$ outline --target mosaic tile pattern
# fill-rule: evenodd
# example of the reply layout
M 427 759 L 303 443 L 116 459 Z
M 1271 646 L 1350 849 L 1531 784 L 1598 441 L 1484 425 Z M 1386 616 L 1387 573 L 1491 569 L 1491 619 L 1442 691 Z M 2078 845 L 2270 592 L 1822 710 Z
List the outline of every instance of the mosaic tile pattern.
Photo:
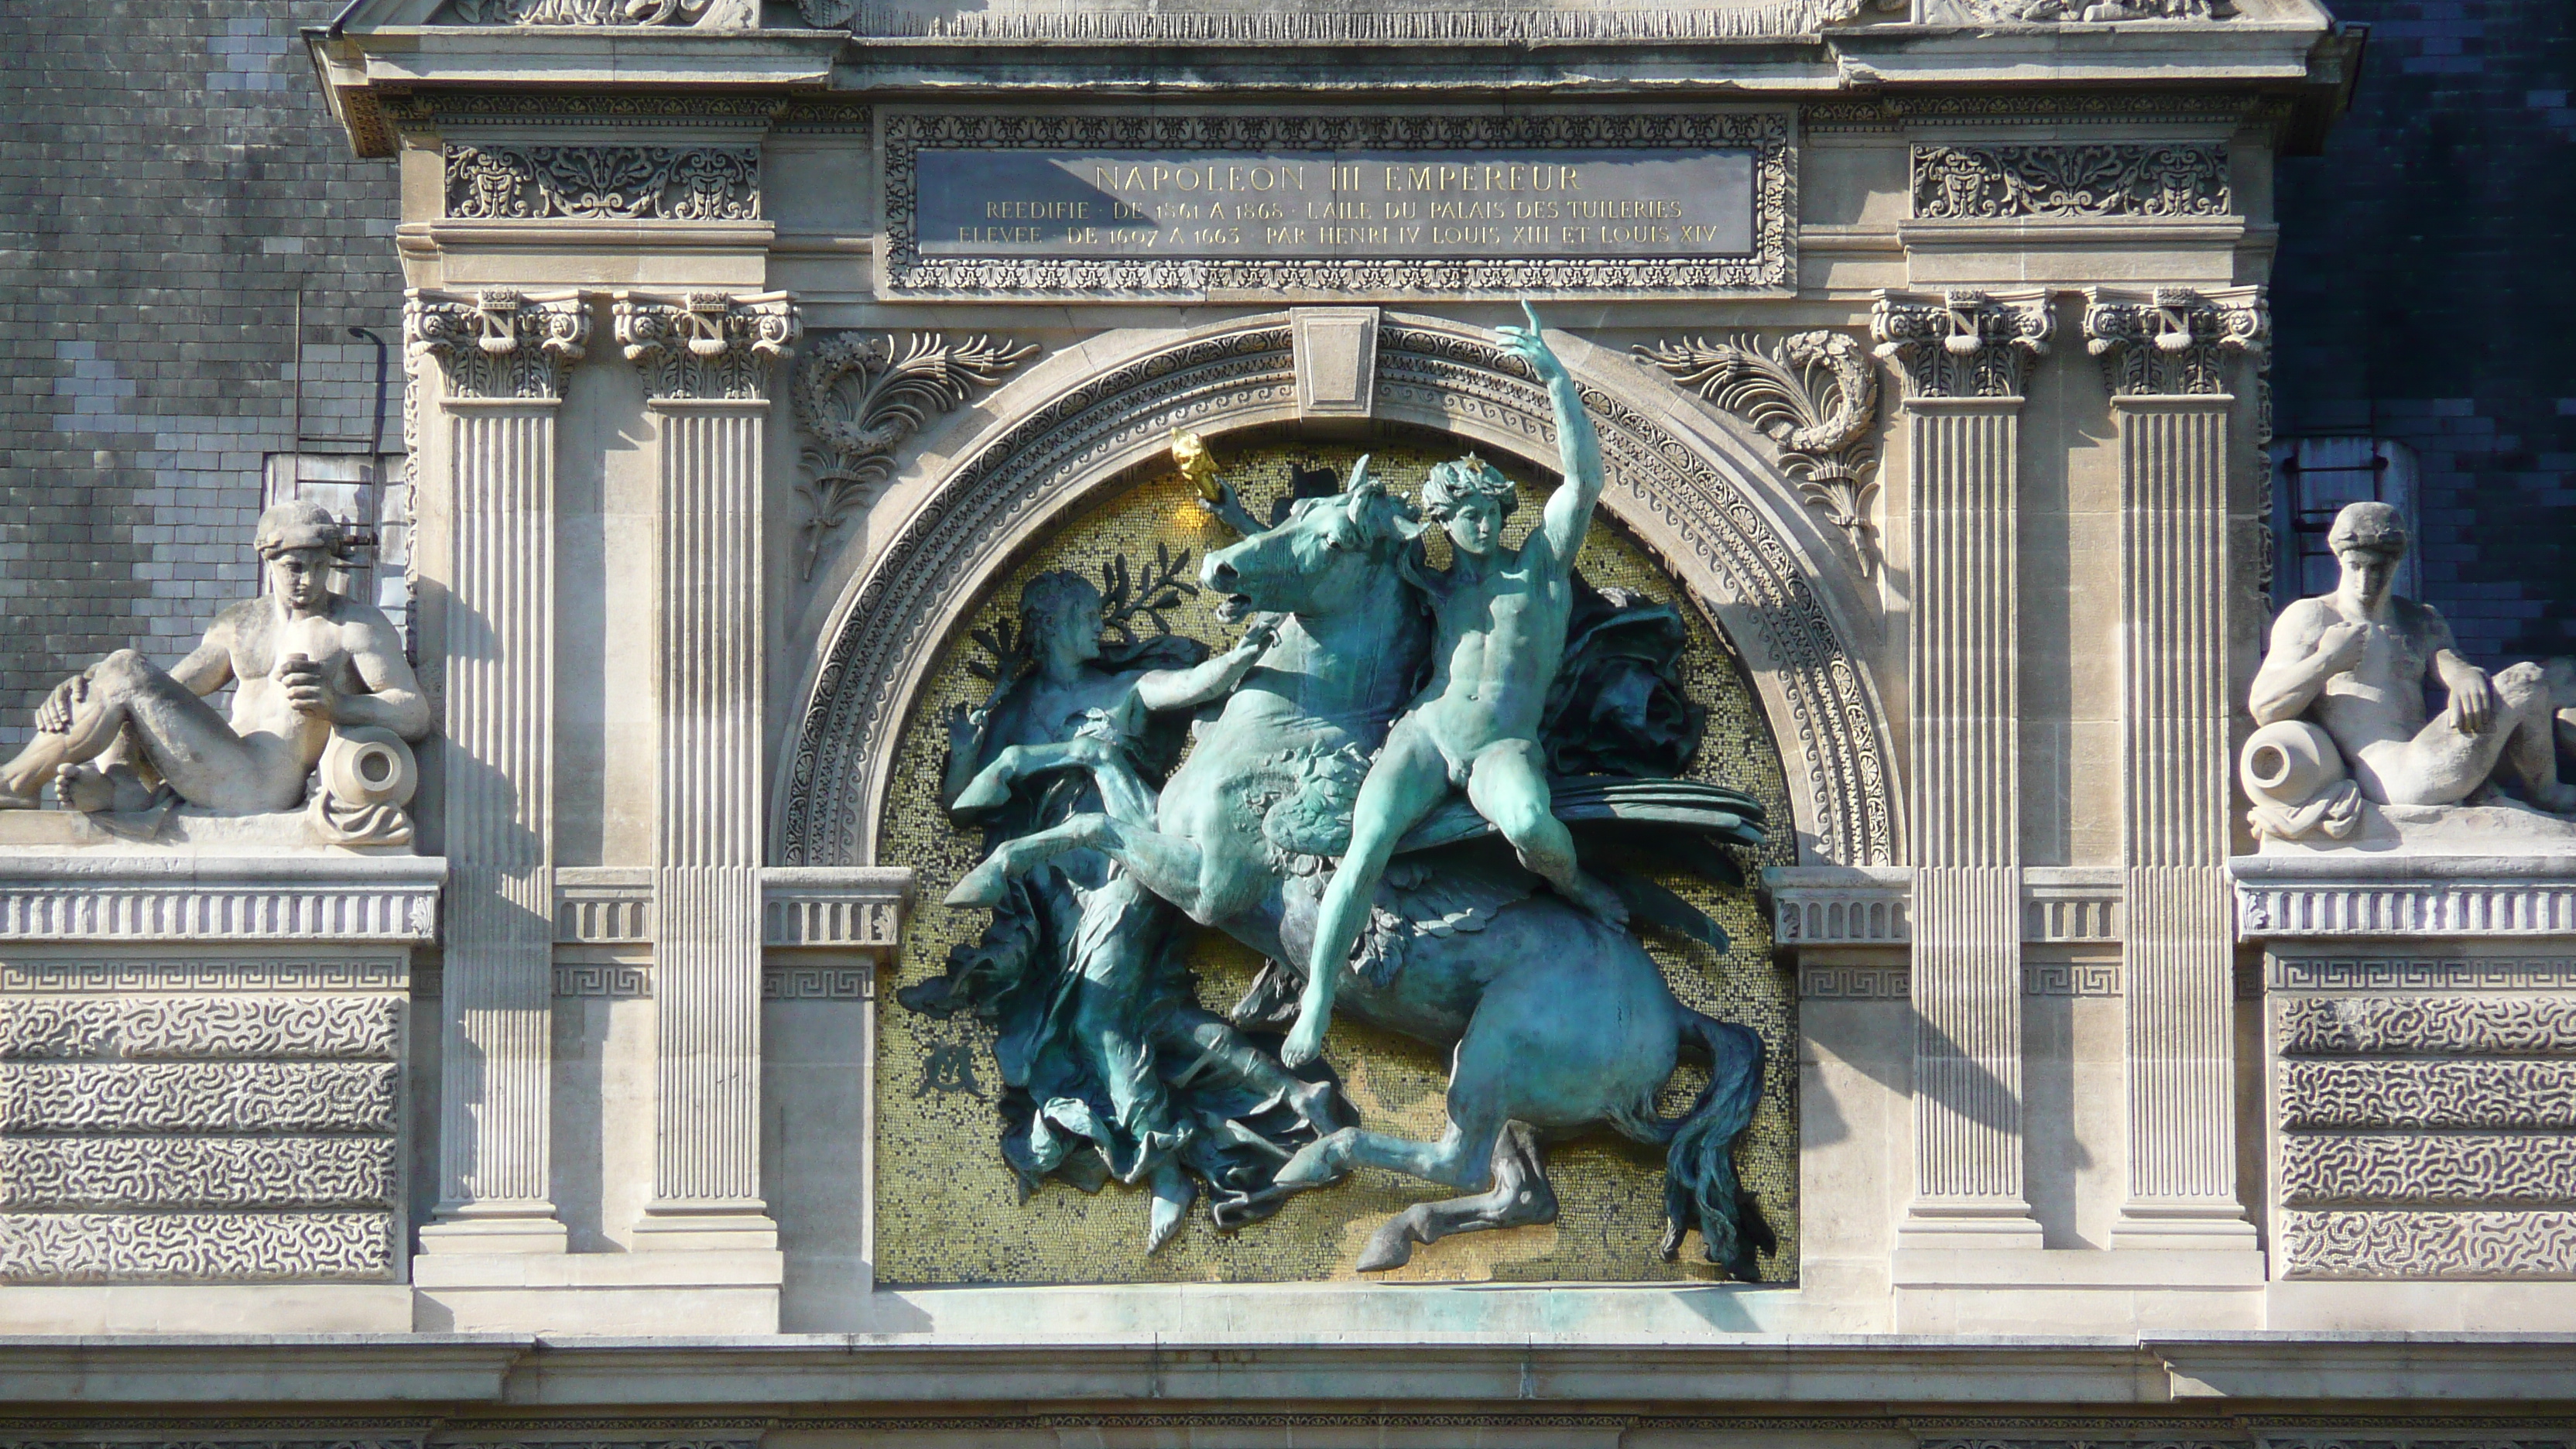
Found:
M 1188 483 L 1168 471 L 1141 482 L 1072 522 L 993 588 L 944 652 L 908 726 L 886 822 L 890 858 L 920 871 L 918 904 L 880 1006 L 875 1239 L 878 1277 L 888 1285 L 1348 1280 L 1368 1234 L 1406 1204 L 1447 1194 L 1429 1185 L 1368 1168 L 1340 1186 L 1294 1198 L 1274 1217 L 1225 1236 L 1199 1215 L 1159 1254 L 1145 1255 L 1146 1196 L 1114 1183 L 1094 1196 L 1051 1181 L 1023 1205 L 996 1148 L 998 1083 L 987 1030 L 971 1020 L 932 1020 L 895 1004 L 892 988 L 940 975 L 949 948 L 978 934 L 986 914 L 937 904 L 978 858 L 979 839 L 952 827 L 936 802 L 950 706 L 984 699 L 990 687 L 966 667 L 982 655 L 970 633 L 1013 617 L 1024 581 L 1047 569 L 1074 568 L 1097 580 L 1102 562 L 1123 552 L 1133 566 L 1153 560 L 1157 543 L 1197 559 L 1233 536 L 1198 510 Z M 1654 1254 L 1662 1226 L 1662 1155 L 1602 1131 L 1549 1148 L 1550 1176 L 1563 1205 L 1557 1224 L 1466 1234 L 1417 1250 L 1412 1263 L 1375 1281 L 1666 1281 L 1715 1279 L 1694 1233 L 1674 1265 Z M 1763 1263 L 1766 1278 L 1790 1280 L 1797 1258 L 1794 983 L 1771 965 L 1769 930 L 1748 889 L 1722 890 L 1677 877 L 1666 882 L 1722 923 L 1734 945 L 1726 955 L 1657 935 L 1647 943 L 1684 1003 L 1759 1031 L 1768 1049 L 1764 1098 L 1736 1160 L 1781 1243 Z M 1691 636 L 1684 664 L 1689 691 L 1711 714 L 1693 775 L 1748 790 L 1766 802 L 1777 828 L 1760 866 L 1794 858 L 1782 763 L 1739 662 L 1699 612 L 1685 608 Z M 1369 1125 L 1412 1137 L 1436 1137 L 1443 1126 L 1444 1053 L 1343 1019 L 1334 1023 L 1326 1054 Z M 1288 489 L 1292 468 L 1349 470 L 1358 446 L 1280 445 L 1219 459 L 1257 517 Z M 1580 558 L 1588 580 L 1675 600 L 1683 591 L 1649 554 L 1598 519 Z M 1220 1012 L 1234 1004 L 1262 963 L 1249 949 L 1206 931 L 1191 956 L 1203 1004 Z M 1372 472 L 1411 498 L 1442 453 L 1400 445 L 1373 449 Z M 1172 628 L 1222 648 L 1234 635 L 1205 595 L 1169 613 Z M 1535 520 L 1545 487 L 1522 475 L 1523 498 L 1506 535 L 1515 544 Z M 1685 1110 L 1705 1075 L 1685 1066 L 1662 1102 L 1667 1116 Z

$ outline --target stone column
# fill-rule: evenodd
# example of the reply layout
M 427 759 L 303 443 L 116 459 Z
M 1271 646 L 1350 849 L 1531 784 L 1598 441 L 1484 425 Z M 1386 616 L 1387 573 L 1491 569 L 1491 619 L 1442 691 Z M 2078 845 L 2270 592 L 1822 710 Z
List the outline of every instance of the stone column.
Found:
M 444 852 L 453 863 L 444 941 L 440 1174 L 435 1220 L 422 1231 L 423 1252 L 563 1252 L 567 1236 L 550 1203 L 549 1079 L 553 933 L 552 792 L 555 430 L 566 368 L 583 355 L 591 323 L 579 294 L 484 291 L 469 295 L 414 290 L 406 296 L 405 327 L 409 357 L 440 364 L 448 538 L 441 750 Z
M 654 599 L 661 762 L 656 817 L 656 1108 L 654 1176 L 638 1243 L 659 1248 L 775 1248 L 775 1231 L 762 1202 L 758 1148 L 762 913 L 762 729 L 765 620 L 760 516 L 765 430 L 773 372 L 799 330 L 790 296 L 619 292 L 613 302 L 616 335 L 627 357 L 643 368 L 659 438 L 660 501 Z
M 1912 569 L 1909 664 L 1912 893 L 1911 991 L 1918 1018 L 1915 1060 L 1915 1184 L 1900 1235 L 1905 1247 L 2038 1248 L 2041 1239 L 2025 1198 L 2022 1165 L 2018 748 L 2017 450 L 2023 386 L 2032 359 L 2044 352 L 2054 324 L 2044 291 L 2008 293 L 1880 294 L 1871 319 L 1877 354 L 1895 363 L 1907 381 Z
M 2124 983 L 2127 1030 L 2128 1195 L 2112 1233 L 2113 1247 L 2253 1247 L 2253 1232 L 2235 1195 L 2232 1077 L 2233 902 L 2224 866 L 2230 839 L 2227 512 L 2228 417 L 2236 402 L 2224 387 L 2229 354 L 2260 350 L 2268 328 L 2259 287 L 2210 292 L 2090 290 L 2084 325 L 2089 350 L 2103 359 L 2120 439 L 2123 771 Z

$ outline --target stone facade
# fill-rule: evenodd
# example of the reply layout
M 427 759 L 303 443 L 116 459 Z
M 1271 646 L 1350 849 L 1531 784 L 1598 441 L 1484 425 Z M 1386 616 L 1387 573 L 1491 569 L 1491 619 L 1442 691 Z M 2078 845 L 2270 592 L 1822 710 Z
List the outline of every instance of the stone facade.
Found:
M 2266 628 L 2279 170 L 2345 107 L 2359 47 L 2309 0 L 1710 0 L 1668 7 L 998 6 L 364 0 L 301 35 L 331 118 L 383 175 L 397 265 L 332 303 L 393 314 L 406 475 L 403 649 L 311 656 L 312 629 L 398 631 L 294 583 L 357 561 L 309 512 L 262 523 L 267 594 L 223 576 L 224 616 L 45 645 L 54 676 L 125 643 L 43 711 L 0 840 L 0 1341 L 14 1439 L 32 1444 L 729 1445 L 1201 1442 L 2246 1446 L 2563 1444 L 2576 1271 L 2576 846 L 2548 785 L 2559 678 L 2387 598 L 2395 534 L 2338 534 L 2345 583 Z M 1566 591 L 1537 724 L 1483 720 L 1554 792 L 1535 817 L 1440 737 L 1449 806 L 1402 820 L 1318 1061 L 1277 1032 L 1319 1010 L 1305 975 L 1437 619 L 1506 663 L 1513 636 L 1450 605 L 1518 606 L 1473 528 L 1511 512 L 1511 567 Z M 217 799 L 175 739 L 227 749 L 269 727 L 307 801 Z M 2450 691 L 2416 770 L 2331 680 L 2421 681 Z M 181 706 L 238 680 L 223 735 Z M 171 662 L 183 623 L 231 672 Z M 401 830 L 345 829 L 350 791 Z

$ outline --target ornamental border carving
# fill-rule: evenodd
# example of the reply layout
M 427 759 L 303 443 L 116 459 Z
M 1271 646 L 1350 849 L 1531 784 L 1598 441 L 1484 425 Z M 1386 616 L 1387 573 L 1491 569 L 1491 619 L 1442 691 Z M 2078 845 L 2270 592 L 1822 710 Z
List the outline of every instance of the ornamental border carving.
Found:
M 1078 504 L 1074 484 L 1094 482 L 1155 452 L 1174 425 L 1210 432 L 1295 416 L 1291 330 L 1283 313 L 1231 322 L 1162 344 L 1064 389 L 972 449 L 895 534 L 837 611 L 781 781 L 773 858 L 793 867 L 874 860 L 878 815 L 911 696 L 947 628 L 1027 529 Z M 1799 825 L 1818 860 L 1886 863 L 1897 856 L 1899 823 L 1893 746 L 1865 661 L 1774 515 L 1710 458 L 1716 440 L 1696 441 L 1598 383 L 1589 358 L 1576 372 L 1602 438 L 1610 506 L 1649 533 L 1661 530 L 1692 553 L 1675 566 L 1702 579 L 1696 591 L 1749 661 L 1783 754 Z M 1379 334 L 1378 412 L 1536 453 L 1548 436 L 1546 397 L 1489 338 L 1425 319 L 1389 315 Z M 1804 516 L 1785 485 L 1780 499 Z
M 2436 936 L 2468 937 L 2576 934 L 2576 881 L 2449 881 L 2443 880 L 2268 883 L 2239 879 L 2236 888 L 2239 936 L 2243 938 Z
M 443 216 L 460 220 L 617 219 L 668 221 L 748 221 L 761 217 L 759 147 L 462 143 L 445 143 Z
M 1917 220 L 1940 221 L 2108 219 L 2190 221 L 2233 216 L 2226 144 L 2212 141 L 2143 142 L 2092 142 L 2072 144 L 1968 143 L 1917 144 L 1910 149 L 1912 215 Z
M 2378 958 L 2346 959 L 2270 956 L 2267 984 L 2272 991 L 2376 991 L 2399 990 L 2448 991 L 2479 990 L 2516 991 L 2576 989 L 2576 958 Z
M 333 887 L 324 881 L 307 888 L 286 889 L 252 885 L 185 887 L 110 884 L 55 885 L 0 881 L 0 941 L 429 941 L 435 929 L 438 886 Z
M 400 955 L 371 959 L 327 959 L 145 958 L 12 960 L 0 963 L 0 991 L 16 994 L 49 993 L 118 994 L 132 992 L 341 991 L 406 992 L 411 985 L 408 960 Z
M 1475 114 L 1327 116 L 1278 114 L 1062 115 L 899 113 L 885 118 L 883 150 L 886 277 L 889 292 L 962 296 L 1147 294 L 1166 295 L 1215 291 L 1347 293 L 1538 294 L 1787 292 L 1795 286 L 1796 161 L 1793 116 L 1783 110 L 1714 113 Z M 1180 151 L 1238 148 L 1414 150 L 1518 147 L 1652 150 L 1687 146 L 1750 149 L 1754 154 L 1754 254 L 1745 258 L 1676 257 L 1582 262 L 1560 258 L 1287 260 L 1228 259 L 1070 260 L 922 256 L 917 246 L 917 154 L 922 148 L 1086 147 Z
M 2448 1211 L 2294 1210 L 2281 1213 L 2284 1277 L 2299 1279 L 2371 1279 L 2404 1278 L 2507 1280 L 2558 1280 L 2576 1278 L 2576 1211 Z

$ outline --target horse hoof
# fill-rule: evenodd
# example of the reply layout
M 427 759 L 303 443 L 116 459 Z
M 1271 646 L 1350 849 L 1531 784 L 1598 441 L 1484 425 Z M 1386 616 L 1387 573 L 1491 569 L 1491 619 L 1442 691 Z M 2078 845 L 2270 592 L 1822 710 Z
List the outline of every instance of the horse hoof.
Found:
M 1411 1256 L 1412 1242 L 1400 1218 L 1386 1224 L 1373 1235 L 1363 1251 L 1356 1265 L 1356 1270 L 1365 1273 L 1380 1272 L 1408 1265 Z
M 978 811 L 996 808 L 1008 803 L 1011 791 L 1006 783 L 988 773 L 977 776 L 957 798 L 950 809 L 957 811 Z
M 1290 1095 L 1289 1105 L 1298 1118 L 1321 1138 L 1353 1124 L 1347 1121 L 1330 1083 L 1318 1082 Z
M 1146 1248 L 1149 1255 L 1159 1251 L 1176 1235 L 1184 1220 L 1189 1204 L 1185 1201 L 1174 1201 L 1157 1196 L 1151 1200 Z
M 1329 1148 L 1324 1140 L 1304 1145 L 1273 1177 L 1273 1184 L 1280 1187 L 1295 1188 L 1312 1187 L 1333 1181 L 1341 1175 L 1327 1160 Z

